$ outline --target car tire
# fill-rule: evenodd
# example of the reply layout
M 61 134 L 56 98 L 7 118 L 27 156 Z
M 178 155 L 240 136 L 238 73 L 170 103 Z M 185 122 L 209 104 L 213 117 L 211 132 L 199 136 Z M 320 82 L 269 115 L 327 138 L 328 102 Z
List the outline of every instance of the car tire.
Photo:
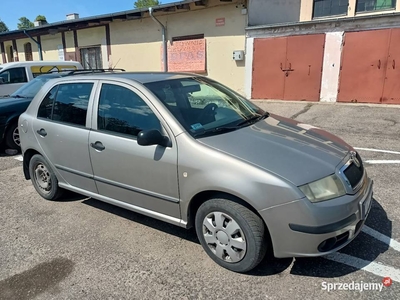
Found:
M 29 173 L 33 184 L 36 190 L 44 199 L 49 200 L 56 200 L 60 198 L 63 193 L 63 189 L 58 186 L 58 182 L 57 178 L 54 173 L 49 164 L 42 155 L 36 154 L 31 159 L 29 163 Z
M 196 232 L 201 244 L 208 255 L 217 263 L 221 266 L 232 271 L 240 273 L 245 273 L 255 268 L 263 259 L 267 250 L 267 231 L 263 221 L 258 215 L 246 207 L 234 201 L 223 199 L 212 199 L 203 203 L 196 212 L 195 221 Z
M 9 125 L 5 134 L 5 144 L 8 149 L 11 149 L 20 151 L 20 147 L 18 127 L 18 122 L 14 122 Z

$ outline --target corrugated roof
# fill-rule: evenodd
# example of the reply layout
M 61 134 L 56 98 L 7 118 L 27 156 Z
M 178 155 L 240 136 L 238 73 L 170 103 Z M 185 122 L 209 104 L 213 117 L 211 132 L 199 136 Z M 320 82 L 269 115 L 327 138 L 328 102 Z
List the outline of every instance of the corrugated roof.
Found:
M 69 28 L 74 29 L 75 27 L 79 27 L 79 25 L 88 25 L 92 22 L 102 22 L 100 21 L 110 22 L 114 20 L 129 19 L 134 19 L 141 18 L 145 12 L 148 12 L 148 8 L 141 8 L 139 9 L 135 9 L 106 14 L 70 20 L 66 20 L 47 24 L 37 27 L 26 29 L 26 33 L 27 32 L 34 35 L 39 32 L 48 31 L 52 29 L 63 29 L 68 30 Z M 161 11 L 174 11 L 178 9 L 185 9 L 191 3 L 195 3 L 201 5 L 205 5 L 203 0 L 185 0 L 176 2 L 154 6 L 153 9 L 154 13 Z M 11 35 L 18 35 L 23 34 L 24 30 L 14 30 L 11 31 L 0 33 L 0 38 Z

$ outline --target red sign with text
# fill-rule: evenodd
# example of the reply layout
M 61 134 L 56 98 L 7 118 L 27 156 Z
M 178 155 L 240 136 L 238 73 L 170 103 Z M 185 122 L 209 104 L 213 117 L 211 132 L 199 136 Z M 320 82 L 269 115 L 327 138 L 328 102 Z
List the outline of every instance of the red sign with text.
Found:
M 215 22 L 216 26 L 224 26 L 225 24 L 225 18 L 217 18 Z
M 193 39 L 195 40 L 175 41 L 172 45 L 168 44 L 168 71 L 173 72 L 185 72 L 206 73 L 206 43 L 205 39 Z M 161 61 L 163 65 L 162 51 L 161 47 Z

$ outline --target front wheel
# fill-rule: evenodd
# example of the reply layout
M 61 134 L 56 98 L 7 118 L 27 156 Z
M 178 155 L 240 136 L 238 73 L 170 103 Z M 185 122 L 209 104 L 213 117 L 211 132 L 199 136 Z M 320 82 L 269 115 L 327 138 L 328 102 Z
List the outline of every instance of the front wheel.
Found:
M 10 124 L 6 132 L 5 137 L 5 143 L 7 147 L 7 148 L 20 151 L 20 139 L 18 126 L 18 122 L 12 122 L 14 123 Z
M 62 195 L 63 191 L 58 185 L 58 181 L 54 173 L 47 162 L 42 155 L 36 154 L 31 159 L 29 163 L 29 171 L 32 182 L 37 192 L 44 198 L 48 200 L 57 200 Z
M 265 226 L 261 218 L 255 213 L 239 203 L 223 199 L 213 199 L 207 201 L 200 206 L 196 214 L 195 221 L 196 232 L 201 244 L 208 255 L 217 263 L 223 267 L 232 271 L 242 273 L 250 271 L 258 265 L 264 257 L 267 249 L 266 234 Z

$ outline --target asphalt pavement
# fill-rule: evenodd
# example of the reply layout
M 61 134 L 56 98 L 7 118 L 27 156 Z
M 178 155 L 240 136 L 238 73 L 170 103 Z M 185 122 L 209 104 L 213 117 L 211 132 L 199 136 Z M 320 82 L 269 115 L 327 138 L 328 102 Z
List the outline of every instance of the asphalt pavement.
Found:
M 70 193 L 62 201 L 54 202 L 46 201 L 37 194 L 30 181 L 24 180 L 19 155 L 9 156 L 2 152 L 0 156 L 0 299 L 247 299 L 399 299 L 400 287 L 400 106 L 322 104 L 317 102 L 257 102 L 269 112 L 292 118 L 327 130 L 339 136 L 358 149 L 366 165 L 367 171 L 374 181 L 374 202 L 364 230 L 353 242 L 336 254 L 328 257 L 278 259 L 267 257 L 260 266 L 249 274 L 237 274 L 221 268 L 208 257 L 199 243 L 193 230 L 187 230 L 91 199 Z M 391 278 L 391 286 L 380 286 L 380 290 L 372 290 L 385 279 Z

